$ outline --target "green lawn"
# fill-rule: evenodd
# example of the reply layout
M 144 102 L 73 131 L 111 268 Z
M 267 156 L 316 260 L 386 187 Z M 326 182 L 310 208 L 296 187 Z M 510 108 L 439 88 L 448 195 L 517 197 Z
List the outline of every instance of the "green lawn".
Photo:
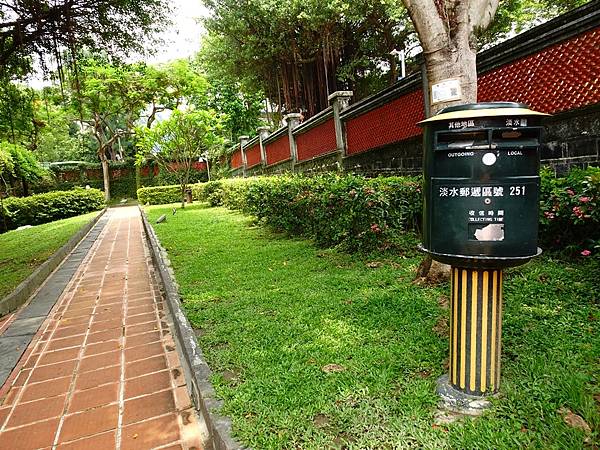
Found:
M 408 244 L 406 254 L 368 258 L 319 249 L 304 239 L 291 239 L 252 225 L 251 219 L 222 208 L 188 207 L 171 216 L 171 206 L 147 207 L 151 221 L 166 212 L 168 222 L 154 226 L 173 263 L 189 319 L 198 330 L 200 344 L 214 373 L 213 381 L 219 396 L 225 400 L 223 413 L 232 417 L 235 436 L 244 444 L 257 449 L 391 448 L 468 449 L 580 449 L 598 442 L 600 416 L 594 398 L 600 391 L 599 262 L 589 261 L 564 262 L 545 255 L 527 266 L 506 273 L 501 394 L 485 416 L 446 426 L 434 425 L 436 405 L 435 380 L 444 373 L 447 356 L 447 312 L 442 306 L 449 286 L 425 287 L 412 284 L 413 274 L 421 258 Z M 585 444 L 585 433 L 566 425 L 557 410 L 563 406 L 582 416 L 594 431 Z
M 38 267 L 44 262 L 57 250 L 62 246 L 83 226 L 95 217 L 99 212 L 94 212 L 88 214 L 49 223 L 18 231 L 14 230 L 0 235 L 0 298 L 4 297 L 10 293 Z

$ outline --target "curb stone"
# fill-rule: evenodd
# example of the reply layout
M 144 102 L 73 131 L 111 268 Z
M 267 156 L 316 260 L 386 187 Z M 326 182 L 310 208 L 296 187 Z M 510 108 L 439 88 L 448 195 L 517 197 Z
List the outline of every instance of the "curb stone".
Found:
M 0 300 L 0 317 L 14 311 L 25 303 L 31 296 L 45 281 L 48 277 L 62 262 L 65 258 L 79 243 L 105 213 L 108 208 L 104 208 L 97 216 L 85 225 L 73 236 L 69 240 L 64 246 L 59 249 L 47 260 L 13 290 L 14 291 Z
M 245 448 L 235 441 L 231 435 L 231 419 L 218 414 L 223 402 L 218 399 L 209 378 L 212 372 L 203 357 L 202 351 L 198 346 L 196 336 L 189 322 L 181 309 L 181 303 L 178 286 L 167 253 L 162 247 L 141 205 L 140 210 L 152 257 L 157 269 L 166 301 L 173 320 L 174 337 L 177 343 L 177 350 L 179 354 L 187 383 L 188 390 L 197 410 L 205 421 L 210 437 L 206 450 L 244 450 Z

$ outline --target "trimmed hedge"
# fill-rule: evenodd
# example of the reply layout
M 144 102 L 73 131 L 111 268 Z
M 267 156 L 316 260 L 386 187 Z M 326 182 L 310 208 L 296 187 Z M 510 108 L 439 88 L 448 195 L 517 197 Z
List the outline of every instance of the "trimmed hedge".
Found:
M 369 179 L 351 175 L 323 175 L 312 178 L 300 176 L 267 177 L 216 181 L 204 184 L 202 198 L 214 206 L 222 205 L 254 215 L 277 229 L 310 237 L 320 244 L 327 246 L 340 245 L 350 250 L 386 248 L 401 231 L 419 231 L 422 205 L 420 178 L 384 177 Z M 545 249 L 551 249 L 584 256 L 600 257 L 600 168 L 590 167 L 584 170 L 575 168 L 565 178 L 556 178 L 548 168 L 541 171 L 540 219 L 540 244 Z
M 180 203 L 182 199 L 180 185 L 168 185 L 166 186 L 161 186 L 145 187 L 137 189 L 137 196 L 139 203 L 145 205 L 145 204 L 154 205 L 173 203 Z M 192 190 L 192 198 L 195 200 L 199 200 L 204 199 L 203 190 L 203 186 L 207 183 L 200 183 L 198 184 L 189 184 L 188 188 Z
M 152 205 L 174 203 L 181 202 L 182 197 L 181 193 L 181 189 L 179 185 L 169 185 L 167 186 L 146 187 L 137 189 L 137 196 L 140 204 L 148 204 Z
M 282 176 L 218 181 L 207 183 L 204 188 L 204 198 L 212 205 L 222 205 L 251 214 L 277 229 L 293 234 L 310 237 L 323 246 L 339 246 L 350 251 L 389 247 L 399 231 L 418 231 L 421 217 L 421 186 L 419 178 L 401 177 L 391 177 L 368 179 L 359 176 L 326 174 L 314 177 L 299 176 Z
M 399 177 L 384 177 L 368 179 L 359 176 L 326 174 L 313 177 L 294 175 L 220 180 L 191 185 L 194 199 L 206 201 L 212 206 L 224 206 L 250 214 L 279 230 L 312 238 L 322 246 L 341 246 L 349 250 L 368 250 L 390 246 L 399 233 L 405 231 L 419 232 L 422 206 L 421 178 Z M 540 242 L 543 248 L 565 251 L 572 254 L 579 253 L 583 256 L 600 256 L 600 169 L 591 167 L 585 170 L 575 168 L 566 178 L 557 178 L 546 168 L 541 173 L 540 219 Z M 155 194 L 143 198 L 151 204 L 180 202 L 178 186 L 151 188 Z
M 9 223 L 9 229 L 25 225 L 37 225 L 57 220 L 75 216 L 101 209 L 104 205 L 104 197 L 102 192 L 97 189 L 85 189 L 78 188 L 68 191 L 57 191 L 20 198 L 21 197 L 10 197 L 4 200 L 4 205 L 8 213 Z

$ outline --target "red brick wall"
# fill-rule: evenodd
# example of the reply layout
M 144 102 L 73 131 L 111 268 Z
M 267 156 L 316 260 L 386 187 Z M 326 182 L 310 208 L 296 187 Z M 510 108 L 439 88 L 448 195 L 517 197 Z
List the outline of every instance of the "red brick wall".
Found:
M 298 151 L 298 160 L 301 161 L 333 151 L 337 148 L 334 123 L 332 118 L 303 133 L 296 136 L 296 143 Z
M 231 161 L 231 167 L 235 169 L 239 168 L 243 165 L 241 151 L 242 150 L 238 149 L 232 154 Z
M 416 136 L 421 134 L 421 129 L 415 124 L 424 119 L 423 94 L 421 89 L 407 94 L 384 105 L 359 116 L 352 118 L 346 122 L 347 150 L 348 154 L 355 154 Z
M 258 143 L 245 150 L 246 156 L 247 167 L 252 167 L 261 163 L 261 158 L 260 147 Z
M 555 113 L 579 108 L 600 102 L 600 27 L 508 64 L 481 75 L 478 81 L 478 101 L 514 101 L 526 103 L 534 110 L 549 113 Z
M 274 141 L 267 144 L 265 149 L 267 161 L 267 164 L 270 165 L 283 161 L 285 161 L 291 158 L 289 136 L 290 135 L 286 134 Z

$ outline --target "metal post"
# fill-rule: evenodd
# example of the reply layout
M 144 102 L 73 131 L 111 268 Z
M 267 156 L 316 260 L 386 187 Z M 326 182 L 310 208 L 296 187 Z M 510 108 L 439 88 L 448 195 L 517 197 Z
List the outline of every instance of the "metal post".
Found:
M 453 267 L 451 271 L 450 337 L 449 373 L 438 381 L 438 392 L 442 397 L 446 404 L 462 411 L 475 413 L 487 406 L 487 401 L 481 397 L 494 394 L 498 391 L 500 382 L 501 328 L 502 316 L 503 269 L 483 269 Z

